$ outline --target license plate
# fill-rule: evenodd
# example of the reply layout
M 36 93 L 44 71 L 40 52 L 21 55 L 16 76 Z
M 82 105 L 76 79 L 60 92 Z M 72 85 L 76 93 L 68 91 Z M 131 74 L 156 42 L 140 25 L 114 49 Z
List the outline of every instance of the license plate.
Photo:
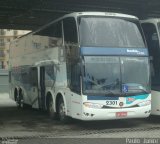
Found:
M 116 117 L 127 117 L 127 112 L 116 112 Z

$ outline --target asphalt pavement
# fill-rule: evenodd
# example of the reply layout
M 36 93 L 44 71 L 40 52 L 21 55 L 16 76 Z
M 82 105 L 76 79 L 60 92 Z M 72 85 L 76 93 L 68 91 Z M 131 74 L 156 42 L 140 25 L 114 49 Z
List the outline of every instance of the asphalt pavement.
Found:
M 54 141 L 56 143 L 60 143 L 59 140 L 63 139 L 67 143 L 74 143 L 75 139 L 80 142 L 81 142 L 85 139 L 89 144 L 93 140 L 89 140 L 90 138 L 94 138 L 93 142 L 99 143 L 97 141 L 104 139 L 103 142 L 114 142 L 114 143 L 122 141 L 122 143 L 127 143 L 126 139 L 133 138 L 141 138 L 140 142 L 142 142 L 144 138 L 148 138 L 153 139 L 160 138 L 160 116 L 152 116 L 146 119 L 133 119 L 119 120 L 99 121 L 95 121 L 85 122 L 77 120 L 73 120 L 70 124 L 63 124 L 58 121 L 50 119 L 46 112 L 41 111 L 29 108 L 27 109 L 18 109 L 15 102 L 10 99 L 9 98 L 8 94 L 4 93 L 5 94 L 0 94 L 0 139 L 2 144 L 7 143 L 10 139 L 10 143 L 23 143 L 31 141 L 34 143 L 39 143 L 44 141 L 44 143 L 49 143 Z

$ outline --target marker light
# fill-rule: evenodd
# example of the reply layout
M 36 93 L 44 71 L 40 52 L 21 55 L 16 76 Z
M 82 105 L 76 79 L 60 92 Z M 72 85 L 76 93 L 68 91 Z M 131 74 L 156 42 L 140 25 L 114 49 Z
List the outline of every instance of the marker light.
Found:
M 144 101 L 137 104 L 140 106 L 146 106 L 151 104 L 151 101 L 149 100 L 148 101 Z
M 101 109 L 103 106 L 103 104 L 92 103 L 88 102 L 84 102 L 83 105 L 86 107 L 90 108 Z

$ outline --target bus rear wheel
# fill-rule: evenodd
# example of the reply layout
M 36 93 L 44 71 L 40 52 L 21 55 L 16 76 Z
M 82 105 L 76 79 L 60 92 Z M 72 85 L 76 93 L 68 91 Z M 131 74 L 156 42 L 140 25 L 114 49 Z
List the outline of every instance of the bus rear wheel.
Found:
M 18 109 L 19 108 L 24 108 L 24 104 L 23 97 L 21 94 L 19 97 L 17 97 L 16 101 Z
M 48 102 L 48 113 L 50 118 L 53 119 L 57 119 L 57 115 L 54 110 L 54 107 L 52 98 L 50 98 Z
M 18 96 L 16 100 L 17 106 L 19 109 L 27 109 L 31 108 L 31 105 L 29 105 L 25 103 L 24 102 L 23 94 L 21 92 L 19 96 L 19 98 Z

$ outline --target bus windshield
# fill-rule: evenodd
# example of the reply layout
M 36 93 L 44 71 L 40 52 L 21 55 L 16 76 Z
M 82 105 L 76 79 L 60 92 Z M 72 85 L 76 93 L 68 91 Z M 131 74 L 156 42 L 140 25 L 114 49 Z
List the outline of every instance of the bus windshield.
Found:
M 124 47 L 131 48 L 143 48 L 145 47 L 143 39 L 141 33 L 139 29 L 139 24 L 137 23 L 136 25 L 135 21 L 131 21 L 126 19 L 119 18 L 101 17 L 80 17 L 79 20 L 79 26 L 80 40 L 80 44 L 81 46 L 90 47 L 121 47 L 126 48 Z
M 84 94 L 90 94 L 113 95 L 117 95 L 115 96 L 124 95 L 131 95 L 143 93 L 149 93 L 150 88 L 149 85 L 149 69 L 148 58 L 146 57 L 122 57 L 108 56 L 104 56 L 98 57 L 100 56 L 85 56 L 84 59 L 83 90 Z

